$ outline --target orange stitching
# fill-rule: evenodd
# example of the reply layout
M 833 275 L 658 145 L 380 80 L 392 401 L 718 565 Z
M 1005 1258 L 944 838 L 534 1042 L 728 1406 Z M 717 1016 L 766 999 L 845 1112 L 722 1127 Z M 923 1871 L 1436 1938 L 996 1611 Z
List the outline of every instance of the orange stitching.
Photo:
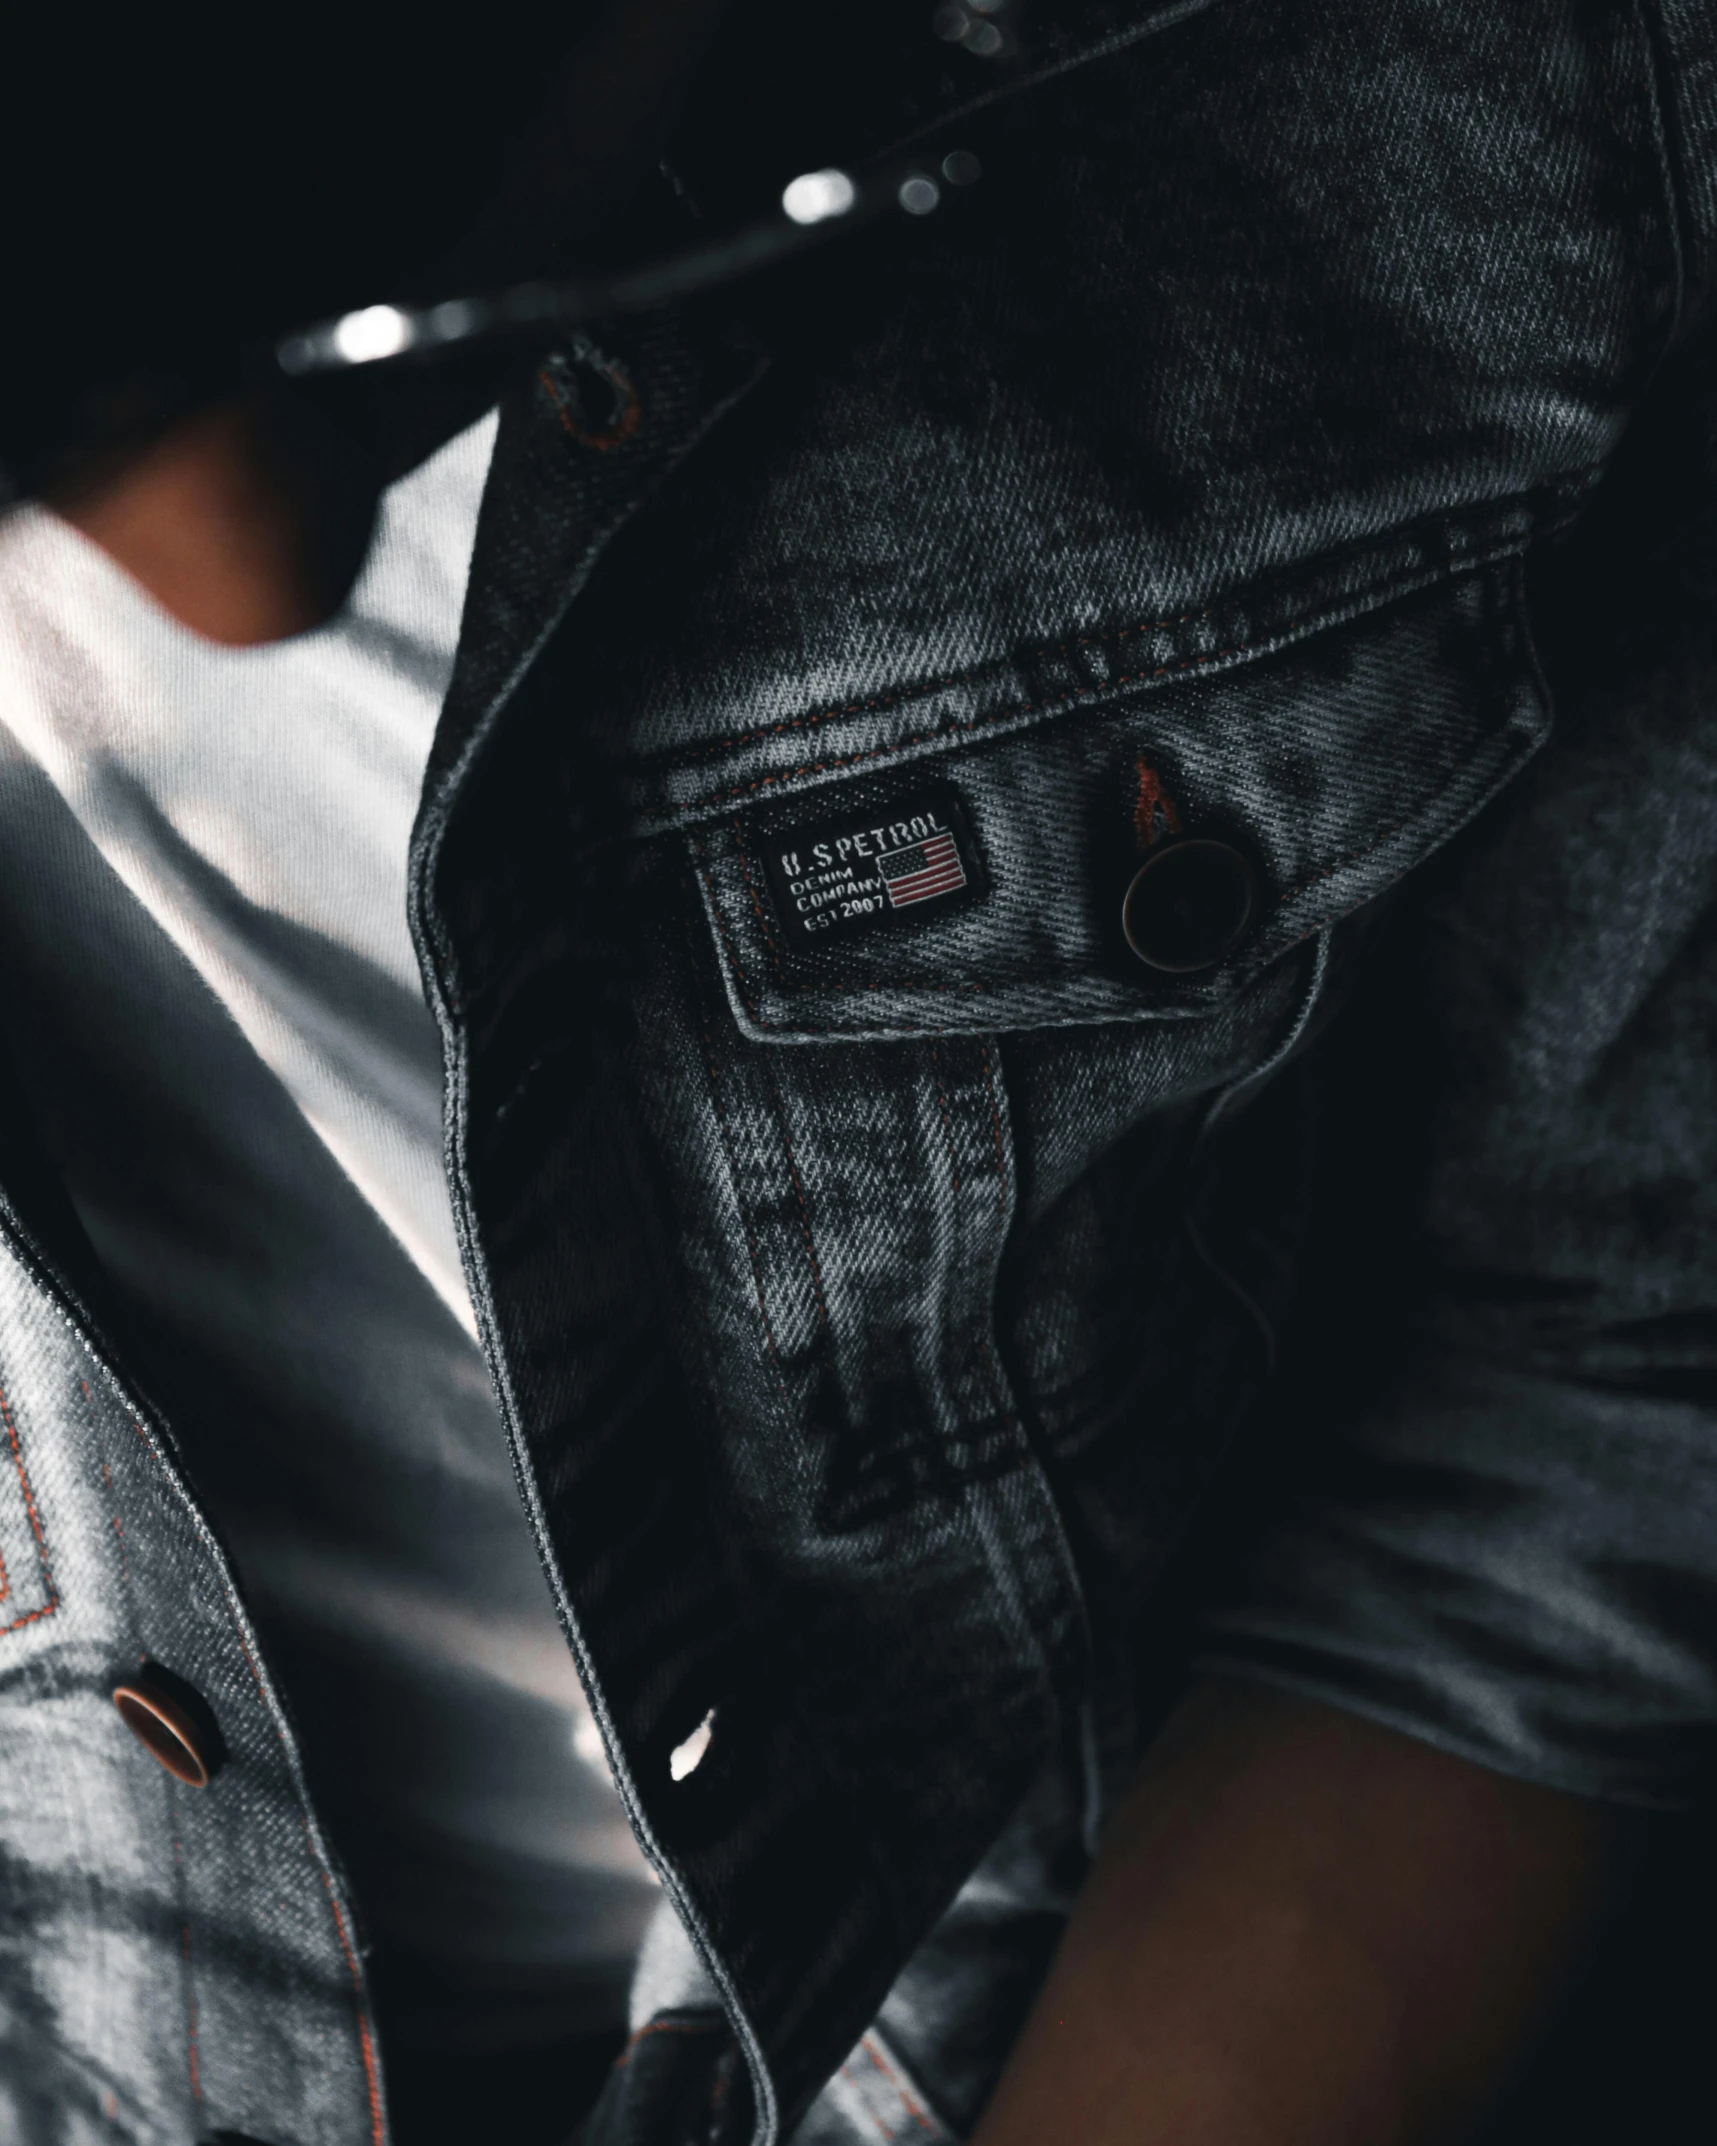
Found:
M 371 2123 L 372 2146 L 385 2146 L 385 2123 L 373 2036 L 367 2009 L 359 2008 L 360 2039 L 366 2076 Z
M 355 1990 L 359 1992 L 357 2011 L 361 2047 L 368 2089 L 372 2146 L 385 2146 L 386 2129 L 374 2043 L 367 2008 L 362 2000 L 363 1982 L 360 1968 L 330 1875 L 318 1862 L 318 1867 L 329 1898 L 338 1934 Z M 310 1829 L 306 1820 L 305 1831 L 308 1839 Z
M 939 2128 L 908 2087 L 903 2077 L 883 2056 L 879 2043 L 873 2033 L 867 2032 L 861 2039 L 861 2045 L 874 2066 L 896 2093 L 912 2119 L 923 2129 L 934 2134 Z
M 300 1806 L 300 1820 L 314 1865 L 328 1894 L 338 1936 L 354 1988 L 356 2012 L 368 2091 L 372 2146 L 386 2146 L 386 2125 L 374 2037 L 365 2004 L 362 1974 L 326 1863 L 318 1850 L 308 1815 Z M 268 1690 L 244 1630 L 236 1599 L 227 1587 L 233 1632 L 267 1713 Z M 154 1465 L 172 1482 L 172 1477 L 139 1418 L 131 1417 L 133 1427 Z M 290 1744 L 277 1719 L 270 1714 L 270 1723 L 282 1748 L 290 1751 Z
M 1159 771 L 1141 754 L 1136 761 L 1138 786 L 1133 818 L 1135 836 L 1141 850 L 1151 848 L 1158 841 L 1157 818 L 1160 813 L 1170 837 L 1178 836 L 1182 832 L 1179 814 L 1164 786 Z
M 195 2101 L 201 2104 L 203 2097 L 200 2074 L 198 2027 L 198 2013 L 192 1977 L 192 1940 L 189 1922 L 182 1924 L 182 1950 L 185 1978 L 187 2014 L 187 2043 L 191 2089 Z M 182 1866 L 183 1856 L 179 1841 L 175 1838 L 175 1848 Z
M 1117 640 L 1148 632 L 1165 631 L 1209 618 L 1212 614 L 1211 607 L 1184 612 L 1173 618 L 1137 623 L 1123 627 L 1108 635 L 1101 634 L 1076 637 L 1072 643 L 1061 645 L 1086 647 L 1103 645 L 1110 640 Z
M 643 419 L 642 399 L 629 371 L 615 360 L 609 360 L 592 366 L 603 374 L 621 395 L 621 407 L 612 425 L 604 431 L 594 431 L 575 420 L 546 366 L 538 370 L 538 380 L 554 405 L 561 425 L 575 441 L 603 452 L 611 451 L 633 437 L 640 429 Z
M 35 1541 L 47 1598 L 46 1602 L 34 1610 L 22 1615 L 0 1630 L 2 1636 L 53 1614 L 60 1604 L 48 1560 L 43 1525 L 23 1457 L 20 1437 L 12 1410 L 4 1391 L 0 1389 L 0 1421 L 4 1426 L 10 1445 L 13 1462 Z
M 615 2063 L 614 2070 L 623 2070 L 628 2066 L 639 2043 L 652 2035 L 663 2033 L 694 2034 L 699 2033 L 708 2034 L 722 2031 L 723 2022 L 655 2018 L 633 2033 Z
M 861 2107 L 860 2112 L 874 2127 L 876 2133 L 886 2146 L 891 2146 L 897 2135 L 896 2130 L 867 2108 Z M 837 2076 L 848 2081 L 855 2093 L 863 2094 L 853 2067 L 853 2060 L 850 2056 L 841 2066 Z

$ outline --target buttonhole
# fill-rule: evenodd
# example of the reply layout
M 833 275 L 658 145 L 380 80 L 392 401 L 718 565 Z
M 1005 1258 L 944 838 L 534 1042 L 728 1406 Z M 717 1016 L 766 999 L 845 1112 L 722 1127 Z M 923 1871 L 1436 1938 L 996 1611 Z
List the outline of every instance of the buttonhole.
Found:
M 686 1738 L 671 1751 L 668 1762 L 671 1780 L 677 1782 L 687 1779 L 699 1766 L 710 1748 L 717 1711 L 713 1706 Z
M 634 436 L 642 425 L 643 411 L 639 390 L 627 368 L 582 335 L 573 337 L 564 352 L 553 355 L 540 371 L 539 380 L 553 403 L 564 431 L 582 445 L 603 450 L 615 448 Z

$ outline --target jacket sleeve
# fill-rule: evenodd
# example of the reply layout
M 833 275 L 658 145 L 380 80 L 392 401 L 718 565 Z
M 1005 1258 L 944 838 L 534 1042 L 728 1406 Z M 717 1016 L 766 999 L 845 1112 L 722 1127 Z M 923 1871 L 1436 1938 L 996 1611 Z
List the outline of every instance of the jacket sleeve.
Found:
M 1717 1753 L 1717 324 L 1708 322 L 1658 378 L 1582 528 L 1538 563 L 1528 588 L 1557 729 L 1537 763 L 1470 835 L 1412 882 L 1347 1033 L 1332 1035 L 1325 1082 L 1324 1238 L 1276 1486 L 1255 1551 L 1209 1607 L 1204 1664 L 1278 1683 L 1388 1722 L 1481 1762 L 1587 1794 L 1671 1806 L 1710 1790 Z

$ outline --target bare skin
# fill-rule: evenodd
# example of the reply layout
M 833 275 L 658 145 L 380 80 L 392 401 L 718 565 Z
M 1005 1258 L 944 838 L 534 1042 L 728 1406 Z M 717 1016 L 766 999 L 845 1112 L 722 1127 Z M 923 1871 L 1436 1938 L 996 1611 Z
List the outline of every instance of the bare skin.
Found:
M 256 411 L 236 403 L 200 413 L 168 432 L 133 460 L 50 502 L 59 515 L 105 551 L 169 613 L 204 638 L 233 647 L 265 643 L 308 631 L 331 615 L 345 595 L 345 578 L 329 555 L 313 496 Z
M 1238 1683 L 1198 1688 L 1170 1724 L 1120 1813 L 974 2146 L 1440 2146 L 1463 2135 L 1550 2007 L 1603 1899 L 1615 1824 L 1599 1807 L 1494 1774 L 1352 1716 Z M 184 425 L 130 467 L 58 508 L 189 628 L 240 646 L 308 630 L 335 608 L 344 585 L 317 557 L 318 534 L 306 500 L 251 417 L 229 409 Z
M 1599 1806 L 1503 1777 L 1351 1716 L 1240 1683 L 1198 1688 L 1176 1716 L 1114 1822 L 1046 1985 L 973 2146 L 1429 2146 L 1460 2139 L 1503 2081 L 1561 1989 L 1606 1892 L 1615 1823 Z

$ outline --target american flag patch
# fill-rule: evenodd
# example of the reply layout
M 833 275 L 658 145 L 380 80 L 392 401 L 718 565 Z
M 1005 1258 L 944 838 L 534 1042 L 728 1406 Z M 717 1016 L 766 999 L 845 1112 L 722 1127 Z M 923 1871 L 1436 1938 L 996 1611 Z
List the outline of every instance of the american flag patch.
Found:
M 962 888 L 968 883 L 954 836 L 946 832 L 922 843 L 884 854 L 876 860 L 891 907 L 896 909 Z
M 915 927 L 983 896 L 987 889 L 983 861 L 961 799 L 947 781 L 921 777 L 909 784 L 863 785 L 843 811 L 808 823 L 770 818 L 743 838 L 745 856 L 761 862 L 775 912 L 775 929 L 785 946 L 808 953 L 858 935 Z

